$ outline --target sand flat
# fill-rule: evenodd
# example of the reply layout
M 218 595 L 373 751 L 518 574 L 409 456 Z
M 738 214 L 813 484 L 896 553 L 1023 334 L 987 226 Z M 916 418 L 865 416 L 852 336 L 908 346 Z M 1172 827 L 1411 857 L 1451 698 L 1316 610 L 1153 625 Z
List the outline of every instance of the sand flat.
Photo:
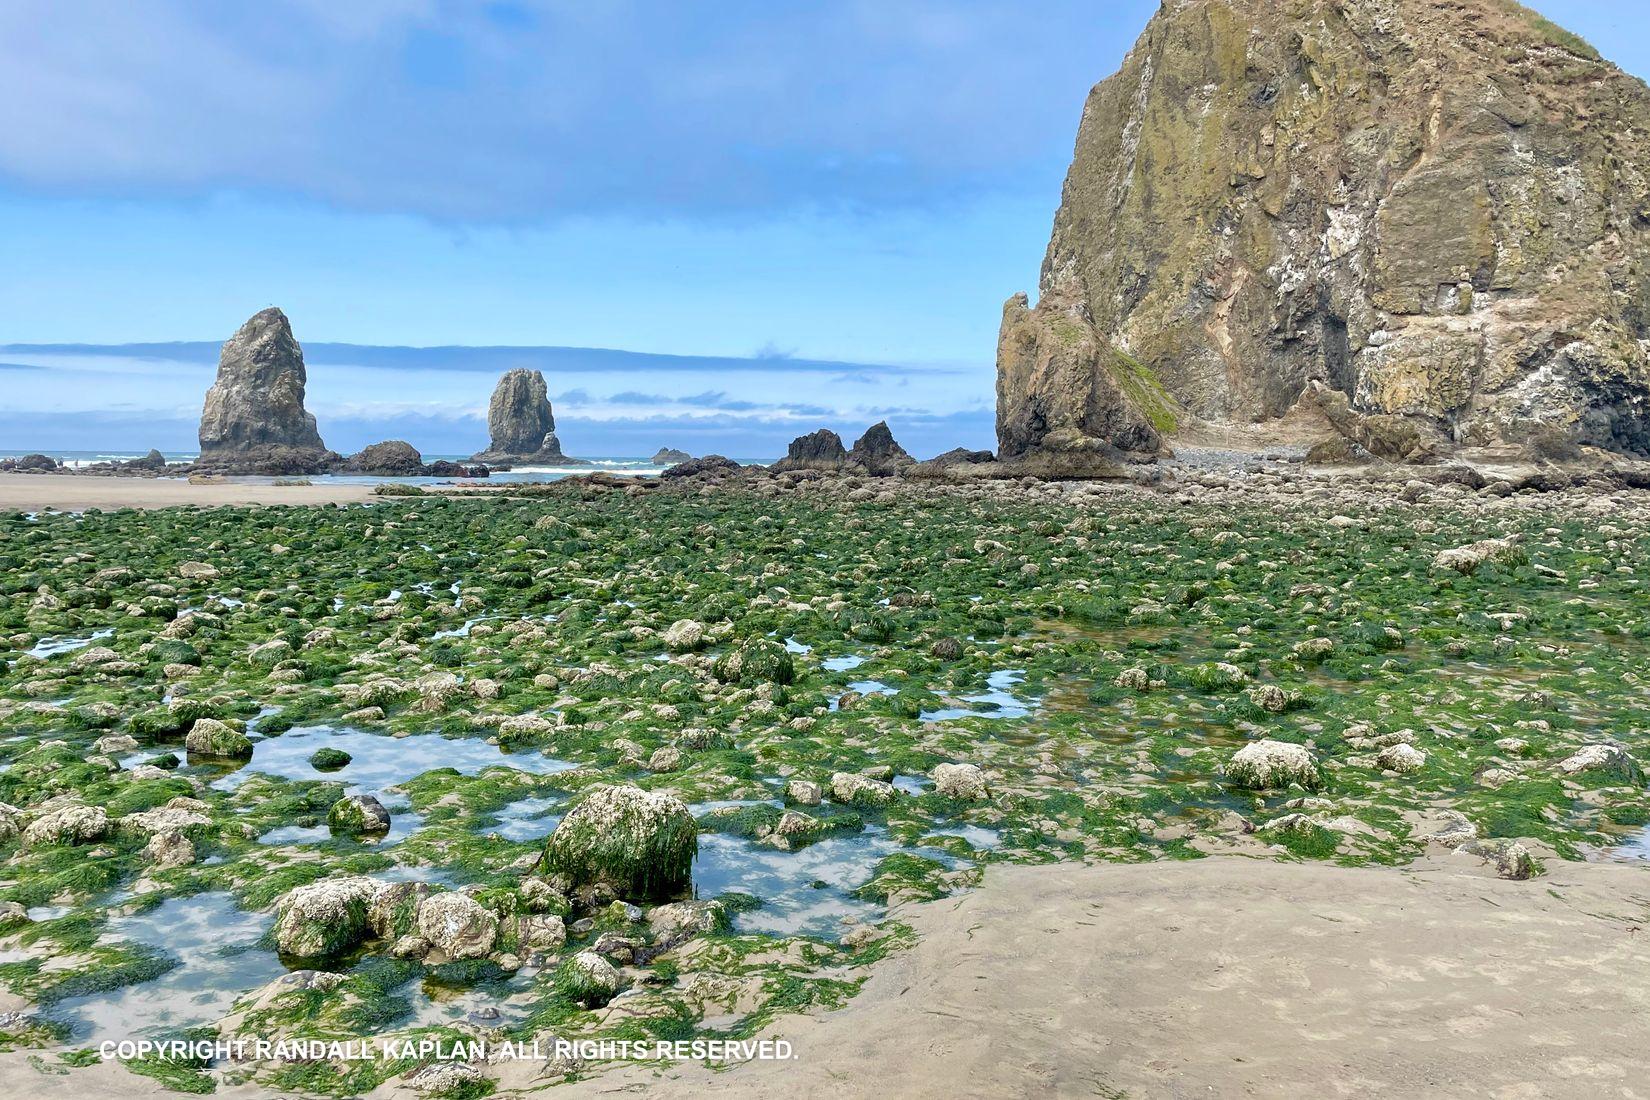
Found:
M 768 1034 L 794 1042 L 796 1060 L 749 1064 L 716 1074 L 692 1065 L 664 1074 L 633 1067 L 554 1091 L 557 1096 L 904 1097 L 1338 1097 L 1342 1096 L 1629 1097 L 1650 1093 L 1650 931 L 1650 867 L 1556 864 L 1547 878 L 1520 884 L 1482 876 L 1470 858 L 1452 856 L 1418 870 L 1367 869 L 1226 857 L 1140 865 L 998 867 L 980 890 L 903 911 L 920 936 L 917 947 L 876 966 L 862 993 L 839 1012 L 780 1020 Z
M 372 485 L 323 483 L 307 486 L 278 486 L 262 482 L 228 480 L 207 484 L 193 484 L 184 479 L 55 474 L 0 473 L 0 512 L 131 508 L 150 509 L 193 505 L 203 507 L 262 504 L 313 505 L 360 502 L 372 499 Z

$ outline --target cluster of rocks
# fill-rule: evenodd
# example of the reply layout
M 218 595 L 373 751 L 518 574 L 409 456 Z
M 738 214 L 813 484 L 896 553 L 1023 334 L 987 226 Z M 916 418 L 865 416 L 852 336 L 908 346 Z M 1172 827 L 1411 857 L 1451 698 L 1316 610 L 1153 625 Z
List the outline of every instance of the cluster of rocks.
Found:
M 687 900 L 698 827 L 686 806 L 674 797 L 625 785 L 592 788 L 556 827 L 535 866 L 525 867 L 509 903 L 499 903 L 495 891 L 475 889 L 443 890 L 421 882 L 386 882 L 362 875 L 337 876 L 292 889 L 276 903 L 275 944 L 282 955 L 297 963 L 325 964 L 372 940 L 385 944 L 392 955 L 431 964 L 487 959 L 510 971 L 530 961 L 547 966 L 569 941 L 605 928 L 591 942 L 562 960 L 555 974 L 558 987 L 584 1005 L 601 1006 L 624 987 L 623 967 L 643 964 L 693 937 L 725 926 L 726 916 L 717 902 Z M 368 815 L 383 811 L 374 799 L 357 797 L 347 812 Z M 379 827 L 370 821 L 363 833 Z

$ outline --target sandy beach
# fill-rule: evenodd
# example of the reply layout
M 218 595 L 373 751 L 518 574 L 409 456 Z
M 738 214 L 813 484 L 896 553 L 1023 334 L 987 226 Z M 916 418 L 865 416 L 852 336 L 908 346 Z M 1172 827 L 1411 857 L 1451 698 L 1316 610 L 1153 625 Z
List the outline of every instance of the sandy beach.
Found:
M 1650 873 L 1640 866 L 1552 863 L 1545 878 L 1519 883 L 1488 877 L 1468 857 L 1444 856 L 1409 869 L 1368 869 L 1227 857 L 1133 865 L 993 867 L 979 890 L 897 911 L 919 932 L 916 946 L 874 967 L 862 993 L 838 1011 L 782 1018 L 765 1034 L 794 1043 L 794 1060 L 748 1064 L 715 1074 L 700 1065 L 622 1068 L 554 1089 L 556 1096 L 743 1097 L 1041 1097 L 1332 1096 L 1637 1097 L 1650 1070 L 1650 993 L 1642 980 L 1650 961 Z M 114 1099 L 161 1093 L 156 1083 L 105 1065 L 59 1075 L 20 1052 L 0 1056 L 0 1093 Z M 523 1062 L 506 1069 L 499 1093 L 544 1088 L 541 1063 Z M 226 1097 L 274 1095 L 244 1086 L 218 1091 Z M 398 1081 L 373 1095 L 412 1096 Z
M 321 484 L 305 486 L 278 486 L 266 483 L 231 481 L 195 485 L 184 479 L 0 473 L 0 512 L 131 508 L 146 509 L 186 506 L 208 507 L 261 504 L 278 505 L 311 505 L 361 502 L 372 498 L 372 486 L 345 484 Z

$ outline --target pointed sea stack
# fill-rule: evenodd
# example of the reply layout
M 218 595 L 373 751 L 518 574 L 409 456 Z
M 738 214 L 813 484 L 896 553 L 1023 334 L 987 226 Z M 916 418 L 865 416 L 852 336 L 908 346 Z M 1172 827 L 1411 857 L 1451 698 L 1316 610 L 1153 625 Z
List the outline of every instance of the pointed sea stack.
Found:
M 474 461 L 490 463 L 530 463 L 585 464 L 583 460 L 571 459 L 564 455 L 555 432 L 555 422 L 545 380 L 540 371 L 521 368 L 507 371 L 500 379 L 489 402 L 488 421 L 490 440 L 488 449 L 473 456 Z
M 307 379 L 302 351 L 282 310 L 272 307 L 254 314 L 222 348 L 216 381 L 206 394 L 199 432 L 200 458 L 197 466 L 234 472 L 283 474 L 321 472 L 338 457 L 326 449 L 318 433 L 315 417 L 304 408 Z
M 797 438 L 790 443 L 786 457 L 773 465 L 771 469 L 776 472 L 803 470 L 836 471 L 842 468 L 847 459 L 847 452 L 839 435 L 830 429 L 821 429 Z
M 885 420 L 870 427 L 854 444 L 847 456 L 845 467 L 849 471 L 878 477 L 893 476 L 916 462 L 894 438 Z
M 1184 426 L 1223 428 L 1288 417 L 1306 442 L 1339 437 L 1393 460 L 1424 461 L 1449 450 L 1554 440 L 1650 453 L 1650 279 L 1650 88 L 1603 59 L 1585 42 L 1511 0 L 1165 0 L 1118 72 L 1090 92 L 1041 273 L 1037 306 L 1016 295 L 1003 313 L 998 363 L 998 439 L 1004 460 L 1096 461 L 1149 456 Z

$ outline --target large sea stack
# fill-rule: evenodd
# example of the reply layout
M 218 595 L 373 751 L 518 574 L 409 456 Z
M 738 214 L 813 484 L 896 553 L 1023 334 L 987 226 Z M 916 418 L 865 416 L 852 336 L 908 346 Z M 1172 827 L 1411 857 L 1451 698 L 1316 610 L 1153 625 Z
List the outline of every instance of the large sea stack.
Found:
M 1650 451 L 1650 88 L 1604 61 L 1584 42 L 1510 0 L 1165 0 L 1120 70 L 1090 92 L 1041 275 L 1038 305 L 1015 296 L 1004 311 L 998 362 L 998 437 L 1004 459 L 1115 459 L 1155 454 L 1193 423 L 1244 424 L 1301 412 L 1289 421 L 1394 458 L 1424 458 L 1452 448 L 1576 442 L 1621 451 Z
M 562 464 L 581 461 L 563 455 L 555 430 L 555 423 L 544 377 L 540 371 L 518 368 L 506 372 L 500 379 L 489 402 L 488 421 L 490 441 L 486 450 L 474 456 L 475 461 L 494 463 L 548 462 Z
M 324 447 L 313 415 L 304 408 L 306 372 L 302 351 L 282 310 L 272 307 L 253 315 L 222 348 L 216 381 L 206 394 L 199 431 L 200 465 L 249 472 L 284 473 L 319 473 L 338 457 Z

